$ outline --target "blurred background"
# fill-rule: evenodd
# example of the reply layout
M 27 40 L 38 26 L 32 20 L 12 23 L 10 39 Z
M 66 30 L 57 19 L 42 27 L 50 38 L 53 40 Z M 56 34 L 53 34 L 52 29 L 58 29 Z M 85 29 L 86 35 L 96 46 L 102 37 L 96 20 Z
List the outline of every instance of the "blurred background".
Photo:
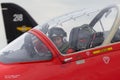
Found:
M 9 3 L 8 2 L 17 4 L 26 10 L 35 20 L 38 24 L 41 24 L 53 18 L 64 14 L 67 13 L 78 10 L 86 8 L 85 9 L 89 8 L 92 9 L 92 8 L 95 9 L 100 9 L 107 6 L 115 4 L 120 4 L 120 0 L 0 0 L 0 3 L 5 3 L 5 2 Z M 0 10 L 0 41 L 1 39 L 0 44 L 0 49 L 4 47 L 5 45 L 6 47 L 7 42 L 6 44 L 5 37 L 6 39 L 4 32 L 5 32 L 3 28 L 4 28 L 3 19 L 2 13 L 1 12 L 1 8 Z
M 115 4 L 119 4 L 120 2 L 120 0 L 0 0 L 0 4 L 2 2 L 10 2 L 15 3 L 19 5 L 29 12 L 32 17 L 36 20 L 36 22 L 40 24 L 52 18 L 63 14 L 68 13 L 72 11 L 81 9 L 86 8 L 100 8 L 105 7 L 109 5 Z

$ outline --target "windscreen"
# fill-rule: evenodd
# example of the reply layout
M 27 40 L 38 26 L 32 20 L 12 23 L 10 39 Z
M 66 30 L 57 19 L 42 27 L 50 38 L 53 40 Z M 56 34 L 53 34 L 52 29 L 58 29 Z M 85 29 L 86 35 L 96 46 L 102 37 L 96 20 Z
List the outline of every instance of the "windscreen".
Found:
M 52 55 L 50 51 L 42 41 L 32 34 L 30 33 L 26 33 L 24 34 L 20 37 L 12 42 L 5 48 L 2 50 L 1 49 L 0 56 L 0 61 L 6 63 L 11 63 L 22 62 L 26 62 L 37 61 L 50 60 L 52 57 Z

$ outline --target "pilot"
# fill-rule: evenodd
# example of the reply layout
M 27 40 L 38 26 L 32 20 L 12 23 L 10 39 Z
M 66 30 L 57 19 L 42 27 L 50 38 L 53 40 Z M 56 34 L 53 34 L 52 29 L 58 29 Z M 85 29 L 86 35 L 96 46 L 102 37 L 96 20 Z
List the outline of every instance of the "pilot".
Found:
M 67 35 L 65 31 L 61 28 L 57 27 L 55 27 L 51 28 L 48 32 L 48 35 L 49 37 L 60 51 L 61 53 L 66 54 L 69 47 L 69 44 L 66 40 Z

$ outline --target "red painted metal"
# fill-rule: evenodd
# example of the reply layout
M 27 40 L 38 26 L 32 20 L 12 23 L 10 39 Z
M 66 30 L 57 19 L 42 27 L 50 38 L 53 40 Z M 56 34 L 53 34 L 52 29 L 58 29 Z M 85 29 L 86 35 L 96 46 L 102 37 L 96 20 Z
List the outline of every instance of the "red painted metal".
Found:
M 43 41 L 46 46 L 50 49 L 53 55 L 53 59 L 49 61 L 41 62 L 22 63 L 10 64 L 4 64 L 0 63 L 0 80 L 120 80 L 120 61 L 119 63 L 120 57 L 120 44 L 119 42 L 114 44 L 102 47 L 95 48 L 79 52 L 69 54 L 64 56 L 65 55 L 60 54 L 60 53 L 50 40 L 41 32 L 37 30 L 34 29 L 29 32 L 35 35 L 41 40 Z

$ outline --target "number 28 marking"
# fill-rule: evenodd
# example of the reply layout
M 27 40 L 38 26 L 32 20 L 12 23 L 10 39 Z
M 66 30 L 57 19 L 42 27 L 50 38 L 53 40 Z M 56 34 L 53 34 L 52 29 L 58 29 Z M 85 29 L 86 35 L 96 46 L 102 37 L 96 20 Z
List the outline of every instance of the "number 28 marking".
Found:
M 14 22 L 23 21 L 23 14 L 14 14 L 13 16 L 13 20 Z

